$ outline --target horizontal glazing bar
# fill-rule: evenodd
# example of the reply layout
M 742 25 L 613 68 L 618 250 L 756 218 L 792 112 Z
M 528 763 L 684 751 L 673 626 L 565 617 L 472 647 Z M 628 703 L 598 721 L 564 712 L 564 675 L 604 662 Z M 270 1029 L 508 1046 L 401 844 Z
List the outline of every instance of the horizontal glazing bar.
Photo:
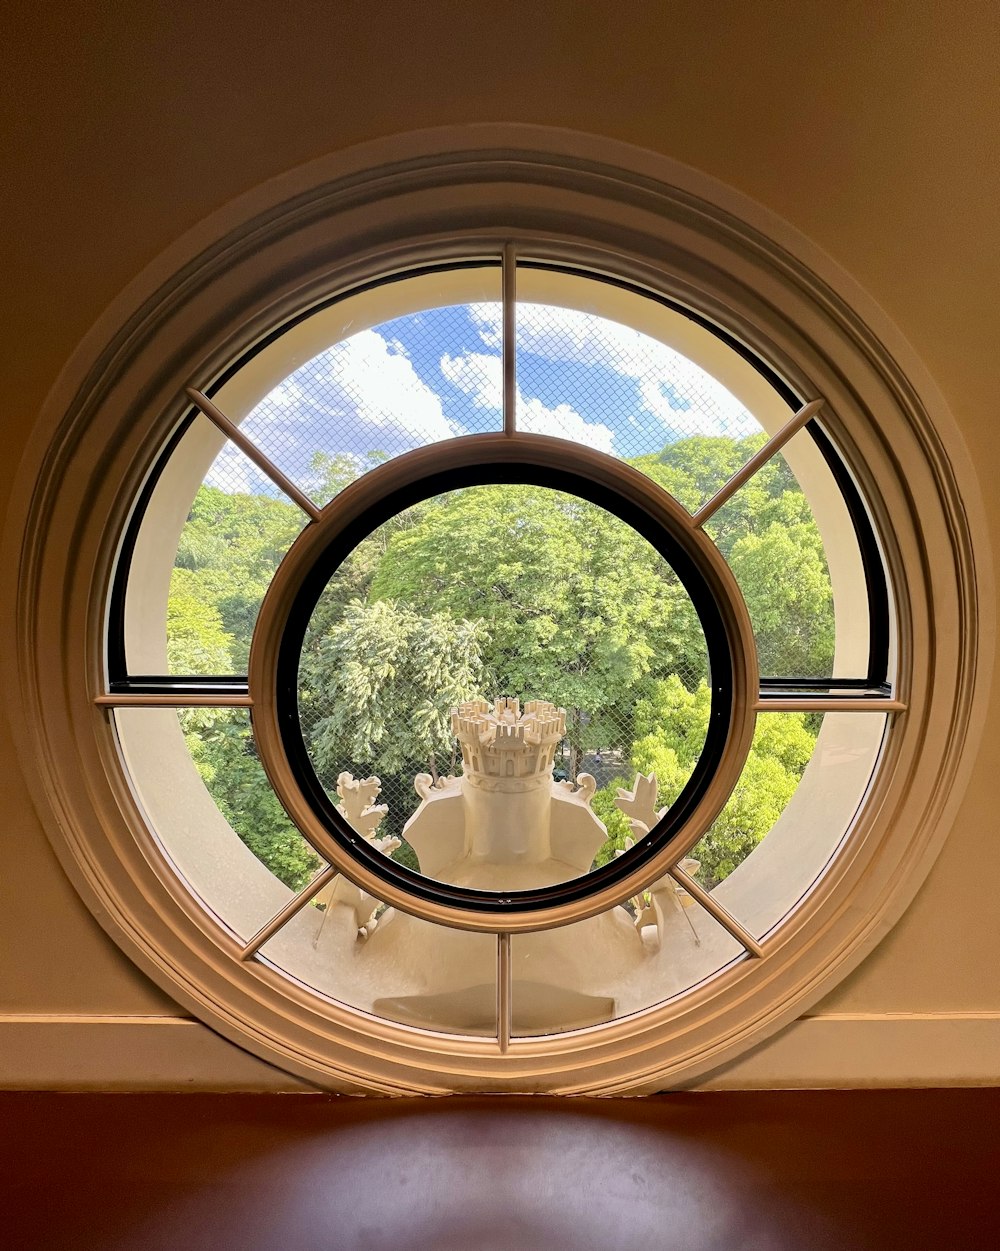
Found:
M 203 676 L 197 675 L 149 675 L 145 674 L 109 683 L 109 696 L 154 694 L 175 695 L 201 695 L 243 696 L 249 693 L 248 679 L 242 675 Z
M 120 692 L 95 696 L 94 702 L 97 706 L 105 707 L 253 707 L 253 701 L 251 695 L 229 692 L 195 693 L 188 691 Z
M 908 706 L 905 702 L 879 695 L 874 695 L 867 698 L 848 695 L 836 696 L 802 695 L 784 696 L 780 694 L 770 697 L 762 693 L 754 705 L 755 711 L 778 712 L 792 711 L 799 712 L 869 712 L 882 714 L 906 712 Z
M 887 696 L 891 694 L 891 686 L 887 683 L 873 683 L 866 677 L 853 678 L 831 677 L 814 678 L 798 677 L 771 677 L 760 677 L 759 682 L 762 693 L 770 690 L 783 691 L 799 690 L 824 692 L 834 690 L 848 691 L 879 696 Z

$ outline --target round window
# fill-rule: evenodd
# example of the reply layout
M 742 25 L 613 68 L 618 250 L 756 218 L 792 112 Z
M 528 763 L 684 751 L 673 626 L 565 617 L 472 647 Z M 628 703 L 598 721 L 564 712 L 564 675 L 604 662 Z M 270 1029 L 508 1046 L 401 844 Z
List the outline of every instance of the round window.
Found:
M 726 356 L 731 375 L 771 386 L 770 406 L 757 417 L 721 381 L 671 342 L 692 313 L 647 293 L 537 261 L 519 266 L 508 247 L 504 260 L 403 275 L 344 295 L 267 344 L 268 376 L 297 364 L 244 412 L 193 391 L 195 406 L 153 470 L 118 561 L 109 649 L 114 659 L 108 696 L 128 773 L 167 857 L 253 961 L 263 961 L 350 1007 L 423 1027 L 508 1039 L 596 1025 L 654 1006 L 765 950 L 767 937 L 813 885 L 844 836 L 868 788 L 895 701 L 885 577 L 868 516 L 821 424 L 820 402 L 801 403 L 711 327 L 698 327 L 706 357 Z M 301 362 L 293 341 L 333 315 L 352 332 Z M 261 368 L 255 351 L 220 390 Z M 840 562 L 835 595 L 828 546 Z
M 528 190 L 519 232 L 408 239 L 405 261 L 386 244 L 281 285 L 281 232 L 236 275 L 248 305 L 206 349 L 189 344 L 158 375 L 150 363 L 125 481 L 99 457 L 99 507 L 77 518 L 93 557 L 85 587 L 67 564 L 65 594 L 87 621 L 88 655 L 62 714 L 94 817 L 73 821 L 72 859 L 93 864 L 117 935 L 206 1019 L 288 1068 L 350 1090 L 647 1090 L 703 1069 L 779 1022 L 864 944 L 850 905 L 869 892 L 875 915 L 888 911 L 884 885 L 909 853 L 898 812 L 916 799 L 904 776 L 926 750 L 931 670 L 917 677 L 913 657 L 934 647 L 926 591 L 906 564 L 920 544 L 909 519 L 888 518 L 898 486 L 870 472 L 891 463 L 833 365 L 776 317 L 753 320 L 755 294 L 693 287 L 690 259 L 656 260 L 531 228 Z M 272 272 L 276 289 L 261 304 L 251 272 Z M 297 222 L 299 252 L 320 247 Z M 136 414 L 125 376 L 121 413 Z

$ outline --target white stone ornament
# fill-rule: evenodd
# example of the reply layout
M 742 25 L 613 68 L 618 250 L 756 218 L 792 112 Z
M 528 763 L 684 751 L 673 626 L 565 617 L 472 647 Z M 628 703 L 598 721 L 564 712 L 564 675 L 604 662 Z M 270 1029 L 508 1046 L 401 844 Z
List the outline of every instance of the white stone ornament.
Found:
M 374 805 L 381 790 L 381 782 L 376 776 L 357 780 L 348 772 L 341 772 L 337 781 L 338 806 L 347 823 L 377 850 L 389 856 L 401 845 L 401 840 L 392 836 L 376 837 L 376 830 L 388 812 L 388 805 Z M 314 941 L 314 946 L 319 944 L 327 921 L 336 907 L 348 908 L 353 912 L 356 932 L 359 939 L 368 938 L 379 922 L 378 913 L 383 906 L 381 901 L 364 891 L 339 874 L 317 897 L 316 903 L 325 907 L 326 914 Z
M 597 788 L 595 777 L 581 772 L 575 782 L 553 780 L 553 758 L 566 729 L 565 710 L 544 701 L 469 701 L 452 710 L 452 728 L 462 753 L 463 771 L 459 777 L 418 774 L 413 783 L 421 803 L 402 831 L 427 877 L 472 889 L 505 892 L 544 887 L 588 873 L 608 831 L 589 806 Z M 512 986 L 514 1031 L 555 1031 L 608 1021 L 649 992 L 651 982 L 667 988 L 680 966 L 669 961 L 700 940 L 673 880 L 665 876 L 631 902 L 636 919 L 623 906 L 562 928 L 515 936 L 512 942 Z M 352 932 L 364 940 L 352 965 L 360 986 L 368 987 L 373 1012 L 412 1024 L 474 1032 L 494 1029 L 496 1004 L 496 939 L 430 925 L 395 909 L 381 911 L 379 902 L 339 876 L 321 897 L 330 916 L 348 909 L 351 921 L 326 929 L 330 959 L 344 960 L 333 948 Z M 380 789 L 378 778 L 358 780 L 345 773 L 338 778 L 339 805 L 350 825 L 390 855 L 400 840 L 377 838 L 375 832 L 388 809 L 375 803 Z M 619 805 L 631 818 L 638 838 L 658 819 L 656 776 L 638 777 L 632 792 L 620 792 Z

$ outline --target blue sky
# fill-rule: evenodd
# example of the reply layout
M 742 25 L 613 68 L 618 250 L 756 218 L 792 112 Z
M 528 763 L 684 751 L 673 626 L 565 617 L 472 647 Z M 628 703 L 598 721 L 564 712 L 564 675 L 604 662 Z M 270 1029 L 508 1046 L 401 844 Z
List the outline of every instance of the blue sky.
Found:
M 473 304 L 432 309 L 392 320 L 332 345 L 283 381 L 242 421 L 243 430 L 296 482 L 309 489 L 311 457 L 318 451 L 359 455 L 374 449 L 393 455 L 446 437 L 501 429 L 500 304 Z M 667 443 L 690 434 L 725 434 L 738 437 L 760 429 L 752 417 L 717 381 L 669 347 L 617 322 L 569 309 L 524 303 L 518 305 L 518 426 L 524 430 L 563 437 L 624 458 L 657 451 Z M 261 475 L 233 446 L 226 447 L 211 468 L 207 480 L 227 490 L 271 490 Z

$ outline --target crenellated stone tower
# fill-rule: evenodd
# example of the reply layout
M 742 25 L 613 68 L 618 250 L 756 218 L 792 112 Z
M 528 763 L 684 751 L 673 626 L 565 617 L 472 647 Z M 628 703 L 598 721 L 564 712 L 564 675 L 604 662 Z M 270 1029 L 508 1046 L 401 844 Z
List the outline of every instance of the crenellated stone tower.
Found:
M 460 782 L 467 838 L 466 848 L 470 861 L 498 866 L 518 863 L 540 865 L 551 859 L 552 795 L 552 773 L 555 751 L 565 732 L 565 711 L 543 701 L 527 701 L 523 711 L 517 699 L 499 699 L 492 707 L 483 700 L 463 704 L 452 713 L 452 730 L 461 747 L 464 768 Z

